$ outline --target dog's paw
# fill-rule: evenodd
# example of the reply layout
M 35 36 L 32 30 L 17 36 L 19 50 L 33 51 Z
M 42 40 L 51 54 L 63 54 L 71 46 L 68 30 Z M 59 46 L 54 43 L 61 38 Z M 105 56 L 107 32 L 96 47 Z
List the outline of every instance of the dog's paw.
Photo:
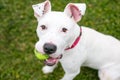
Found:
M 53 71 L 53 67 L 48 66 L 44 66 L 42 69 L 43 73 L 46 74 L 54 72 Z

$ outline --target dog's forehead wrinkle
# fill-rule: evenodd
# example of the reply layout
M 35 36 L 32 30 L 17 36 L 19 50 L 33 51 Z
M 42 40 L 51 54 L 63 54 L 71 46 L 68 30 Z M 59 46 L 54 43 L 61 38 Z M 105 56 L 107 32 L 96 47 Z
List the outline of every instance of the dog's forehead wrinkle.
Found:
M 48 18 L 48 20 L 57 22 L 70 21 L 70 18 L 66 16 L 63 12 L 51 12 L 47 14 L 46 14 L 45 18 Z M 62 20 L 64 21 L 61 21 Z
M 53 28 L 60 27 L 57 29 L 62 28 L 64 27 L 70 29 L 68 28 L 72 28 L 70 27 L 75 23 L 71 20 L 73 19 L 71 19 L 62 12 L 56 12 L 52 11 L 52 12 L 47 13 L 44 17 L 40 19 L 39 23 L 42 24 L 46 24 L 50 26 L 48 27 L 55 27 Z

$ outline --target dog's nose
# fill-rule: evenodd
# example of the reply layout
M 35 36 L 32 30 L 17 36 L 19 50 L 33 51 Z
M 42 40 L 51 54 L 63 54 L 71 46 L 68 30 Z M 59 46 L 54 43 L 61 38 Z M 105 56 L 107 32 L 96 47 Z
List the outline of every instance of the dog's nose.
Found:
M 50 54 L 55 53 L 55 52 L 57 49 L 56 45 L 49 43 L 45 43 L 43 47 L 43 49 L 46 54 Z

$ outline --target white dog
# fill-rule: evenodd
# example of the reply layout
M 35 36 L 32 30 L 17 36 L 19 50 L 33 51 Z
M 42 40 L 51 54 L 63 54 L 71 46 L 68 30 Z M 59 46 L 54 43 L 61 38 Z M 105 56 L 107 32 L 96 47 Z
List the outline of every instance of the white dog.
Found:
M 34 14 L 37 19 L 38 23 L 37 29 L 37 33 L 39 40 L 36 44 L 35 47 L 38 51 L 44 54 L 48 54 L 50 57 L 45 61 L 46 65 L 47 66 L 43 67 L 43 72 L 45 73 L 49 73 L 53 71 L 59 61 L 60 61 L 65 72 L 65 74 L 62 80 L 73 80 L 77 74 L 78 75 L 80 72 L 80 67 L 82 66 L 86 66 L 90 67 L 94 69 L 98 69 L 98 72 L 100 80 L 120 80 L 120 41 L 115 38 L 111 36 L 102 34 L 92 29 L 86 27 L 80 26 L 77 25 L 77 22 L 81 20 L 82 16 L 83 15 L 84 15 L 86 9 L 86 5 L 84 3 L 78 4 L 69 3 L 66 7 L 64 11 L 64 12 L 51 11 L 51 4 L 49 0 L 46 1 L 42 3 L 36 4 L 32 6 L 34 10 Z

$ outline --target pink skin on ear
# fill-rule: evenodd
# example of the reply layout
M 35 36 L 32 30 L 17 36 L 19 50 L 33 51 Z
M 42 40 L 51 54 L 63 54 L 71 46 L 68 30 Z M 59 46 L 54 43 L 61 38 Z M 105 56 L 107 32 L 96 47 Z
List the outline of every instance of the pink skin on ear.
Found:
M 66 7 L 64 11 L 66 13 L 64 14 L 68 14 L 66 15 L 71 18 L 76 22 L 80 21 L 80 20 L 82 16 L 81 11 L 75 4 L 71 3 L 69 3 Z
M 47 1 L 44 6 L 44 13 L 49 12 L 47 11 L 51 10 L 50 2 L 48 1 Z
M 71 18 L 72 16 L 77 23 L 81 18 L 81 16 L 82 16 L 80 12 L 81 12 L 77 7 L 71 4 L 69 5 L 71 13 Z
M 48 1 L 46 1 L 42 3 L 36 4 L 32 6 L 34 10 L 34 15 L 37 19 L 38 18 L 42 16 L 46 13 L 50 11 L 51 11 L 51 5 L 50 1 L 46 0 Z

